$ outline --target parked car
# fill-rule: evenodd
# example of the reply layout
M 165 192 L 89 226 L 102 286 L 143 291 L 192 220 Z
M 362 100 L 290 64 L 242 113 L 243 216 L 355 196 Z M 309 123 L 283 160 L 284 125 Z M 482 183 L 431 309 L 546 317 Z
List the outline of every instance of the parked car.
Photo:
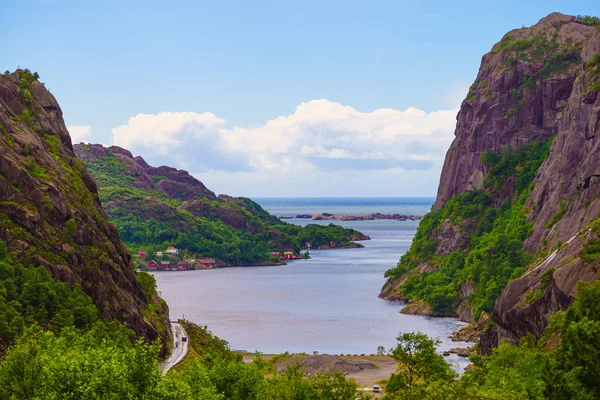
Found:
M 376 384 L 374 385 L 373 386 L 373 392 L 378 393 L 380 392 L 380 386 Z
M 182 339 L 183 342 L 187 341 L 187 337 L 183 336 Z

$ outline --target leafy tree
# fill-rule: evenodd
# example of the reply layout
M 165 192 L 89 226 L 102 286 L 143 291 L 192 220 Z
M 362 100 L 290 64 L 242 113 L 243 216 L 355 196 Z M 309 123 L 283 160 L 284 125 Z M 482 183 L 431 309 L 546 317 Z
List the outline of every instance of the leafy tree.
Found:
M 436 347 L 440 344 L 439 340 L 430 339 L 427 335 L 417 331 L 417 333 L 406 333 L 402 334 L 397 337 L 397 346 L 391 349 L 389 353 L 398 363 L 398 369 L 397 373 L 393 374 L 388 383 L 386 391 L 392 393 L 405 391 L 420 388 L 429 382 L 436 381 L 452 381 L 455 375 L 442 356 L 436 353 Z

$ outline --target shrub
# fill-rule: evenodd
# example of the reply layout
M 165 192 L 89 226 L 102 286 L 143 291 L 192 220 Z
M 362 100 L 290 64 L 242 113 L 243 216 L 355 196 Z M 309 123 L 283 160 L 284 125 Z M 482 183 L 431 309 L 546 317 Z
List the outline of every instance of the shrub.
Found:
M 584 15 L 586 16 L 578 15 L 577 17 L 579 21 L 585 25 L 597 27 L 600 27 L 600 18 L 594 16 Z

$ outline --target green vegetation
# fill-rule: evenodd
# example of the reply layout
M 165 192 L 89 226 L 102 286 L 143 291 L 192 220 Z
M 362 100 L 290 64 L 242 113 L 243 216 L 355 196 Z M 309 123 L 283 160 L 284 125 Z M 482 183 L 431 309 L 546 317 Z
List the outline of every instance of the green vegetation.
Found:
M 31 158 L 29 165 L 29 171 L 31 175 L 37 178 L 45 178 L 48 176 L 47 175 L 43 167 L 38 164 L 35 158 Z
M 600 79 L 596 79 L 600 76 L 600 53 L 598 53 L 593 56 L 591 60 L 587 63 L 586 68 L 589 72 L 590 81 L 591 80 L 596 82 L 592 83 L 590 87 L 590 91 L 600 91 Z
M 581 44 L 568 41 L 564 44 L 559 44 L 556 40 L 558 36 L 558 30 L 553 33 L 551 39 L 547 39 L 546 33 L 542 33 L 522 39 L 514 40 L 513 36 L 507 35 L 501 40 L 500 44 L 494 53 L 503 52 L 508 52 L 513 53 L 509 59 L 509 67 L 514 67 L 517 60 L 527 63 L 531 62 L 544 63 L 538 76 L 543 80 L 566 72 L 573 66 L 578 64 L 581 60 Z M 535 81 L 528 80 L 526 75 L 524 86 L 530 90 L 535 87 Z
M 521 275 L 535 256 L 523 250 L 523 243 L 531 233 L 531 223 L 526 220 L 527 214 L 524 204 L 531 187 L 535 173 L 547 155 L 552 140 L 535 142 L 516 151 L 506 150 L 501 155 L 491 150 L 482 154 L 481 161 L 489 170 L 484 179 L 484 189 L 460 194 L 447 201 L 440 210 L 427 214 L 421 222 L 410 249 L 401 259 L 396 267 L 387 271 L 385 275 L 391 280 L 406 276 L 407 280 L 401 288 L 399 293 L 405 298 L 425 300 L 438 313 L 453 314 L 457 302 L 461 284 L 469 281 L 475 290 L 466 301 L 475 309 L 475 320 L 482 311 L 491 312 L 495 301 L 509 281 Z M 446 223 L 457 227 L 463 237 L 463 245 L 443 257 L 437 253 L 439 244 L 434 236 Z M 436 267 L 434 272 L 419 274 L 413 271 L 423 262 Z M 511 193 L 510 197 L 498 204 L 499 193 Z
M 580 254 L 580 257 L 586 261 L 595 261 L 600 255 L 600 217 L 591 222 L 588 226 L 591 232 L 592 236 L 588 239 L 586 241 Z
M 7 346 L 14 341 L 16 337 L 22 333 L 26 326 L 36 324 L 41 327 L 57 331 L 64 327 L 74 326 L 80 329 L 86 329 L 99 319 L 99 311 L 88 296 L 78 289 L 70 289 L 66 283 L 56 281 L 42 266 L 27 268 L 17 262 L 8 253 L 4 242 L 0 240 L 0 355 L 5 351 Z
M 358 239 L 363 235 L 359 232 L 331 224 L 327 226 L 313 224 L 304 227 L 288 224 L 270 215 L 258 204 L 248 198 L 228 198 L 226 202 L 222 200 L 211 200 L 198 195 L 192 204 L 184 202 L 189 198 L 167 193 L 157 188 L 140 188 L 135 185 L 137 178 L 132 176 L 127 165 L 119 160 L 110 150 L 106 149 L 106 156 L 86 162 L 87 168 L 99 187 L 100 200 L 105 206 L 110 221 L 117 226 L 121 238 L 132 250 L 143 248 L 148 251 L 148 259 L 152 259 L 155 252 L 172 245 L 180 249 L 180 258 L 192 255 L 216 258 L 230 264 L 254 264 L 258 262 L 273 261 L 270 252 L 280 251 L 283 246 L 299 252 L 306 241 L 315 246 L 323 246 L 333 240 L 338 247 L 348 246 L 353 238 Z M 166 180 L 165 176 L 153 176 L 152 181 L 159 182 Z
M 489 357 L 474 357 L 476 369 L 466 372 L 461 381 L 462 387 L 466 388 L 469 394 L 474 397 L 493 398 L 492 393 L 503 394 L 504 398 L 560 399 L 594 399 L 600 397 L 600 387 L 598 381 L 600 374 L 597 361 L 600 356 L 600 296 L 600 282 L 591 283 L 579 282 L 576 299 L 573 305 L 565 312 L 559 312 L 550 318 L 545 336 L 537 342 L 532 336 L 525 336 L 518 347 L 503 344 Z M 547 343 L 559 341 L 556 350 L 548 352 Z
M 579 21 L 585 25 L 597 27 L 600 27 L 600 18 L 594 16 L 584 15 L 586 16 L 578 15 L 577 17 Z
M 436 348 L 441 342 L 438 340 L 433 340 L 423 333 L 418 332 L 416 333 L 406 333 L 402 334 L 397 337 L 397 346 L 389 351 L 389 355 L 398 362 L 398 370 L 390 378 L 387 383 L 386 388 L 387 393 L 399 395 L 403 398 L 410 394 L 409 398 L 421 398 L 429 389 L 433 382 L 451 382 L 456 376 L 442 356 L 436 352 Z
M 359 392 L 354 381 L 345 379 L 341 373 L 321 373 L 307 378 L 299 367 L 292 367 L 281 373 L 277 373 L 273 365 L 259 358 L 251 364 L 244 364 L 238 355 L 231 353 L 219 339 L 209 335 L 215 346 L 202 348 L 202 357 L 189 362 L 177 371 L 170 371 L 166 377 L 162 377 L 158 367 L 159 344 L 148 345 L 135 338 L 129 330 L 119 324 L 98 322 L 88 331 L 82 332 L 74 328 L 65 328 L 58 333 L 41 331 L 35 327 L 26 330 L 14 346 L 10 348 L 0 365 L 0 399 L 162 399 L 251 400 L 306 399 L 325 400 L 362 399 L 367 397 Z M 189 336 L 192 347 L 196 347 L 198 336 L 193 329 Z
M 16 72 L 18 75 L 20 81 L 18 86 L 22 91 L 27 90 L 29 90 L 31 84 L 34 80 L 38 80 L 39 79 L 39 75 L 36 71 L 32 73 L 29 69 L 25 68 L 27 69 L 18 69 Z
M 15 119 L 26 124 L 32 122 L 36 120 L 35 116 L 32 111 L 28 110 L 30 109 L 26 109 L 20 114 L 15 116 Z
M 537 77 L 534 75 L 523 74 L 523 87 L 528 90 L 533 90 L 536 88 L 537 84 Z
M 391 352 L 399 362 L 398 373 L 393 375 L 386 388 L 388 399 L 516 399 L 600 399 L 600 370 L 597 363 L 600 358 L 600 281 L 592 284 L 584 282 L 578 284 L 576 300 L 568 310 L 559 312 L 551 317 L 544 336 L 538 341 L 531 335 L 524 336 L 517 347 L 503 343 L 489 356 L 474 355 L 470 358 L 475 366 L 457 380 L 447 366 L 442 357 L 435 353 L 436 342 L 419 333 L 401 335 L 398 339 L 398 347 Z
M 540 71 L 540 76 L 542 80 L 544 80 L 552 76 L 567 72 L 570 67 L 580 62 L 581 58 L 580 57 L 581 50 L 576 47 L 571 47 L 560 50 L 558 50 L 545 60 L 544 65 Z
M 507 110 L 506 111 L 504 117 L 506 118 L 511 117 L 519 113 L 521 107 L 520 103 L 516 103 L 518 104 L 514 107 Z

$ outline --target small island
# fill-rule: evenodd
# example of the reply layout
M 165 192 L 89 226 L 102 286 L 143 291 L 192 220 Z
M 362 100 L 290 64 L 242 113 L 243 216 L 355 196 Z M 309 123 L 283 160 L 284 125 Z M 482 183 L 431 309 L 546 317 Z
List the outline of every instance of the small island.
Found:
M 360 215 L 344 214 L 319 213 L 315 214 L 298 214 L 294 216 L 285 216 L 279 215 L 278 219 L 301 219 L 322 220 L 345 221 L 356 221 L 379 220 L 415 221 L 422 220 L 423 216 L 408 215 L 393 213 L 395 214 L 373 213 Z

